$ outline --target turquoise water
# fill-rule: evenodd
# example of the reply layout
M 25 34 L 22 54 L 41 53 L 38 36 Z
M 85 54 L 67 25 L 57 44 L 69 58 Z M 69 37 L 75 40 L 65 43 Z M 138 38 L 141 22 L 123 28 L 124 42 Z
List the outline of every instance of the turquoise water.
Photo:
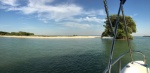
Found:
M 107 66 L 110 48 L 111 44 L 111 40 L 109 39 L 102 39 L 98 38 L 90 39 L 33 39 L 13 38 L 0 38 L 0 73 L 102 73 L 106 66 Z M 131 41 L 132 49 L 141 51 L 146 55 L 147 59 L 147 64 L 149 64 L 150 66 L 150 56 L 149 58 L 150 52 L 150 38 L 148 37 L 134 37 L 134 40 Z M 126 41 L 122 40 L 117 40 L 115 48 L 114 57 L 115 58 L 125 51 L 128 50 Z M 128 62 L 130 61 L 130 59 L 129 54 L 122 59 L 123 65 Z M 142 56 L 137 54 L 133 54 L 136 61 L 137 60 L 143 59 Z M 113 70 L 111 71 L 116 72 L 117 70 L 117 66 L 114 66 Z

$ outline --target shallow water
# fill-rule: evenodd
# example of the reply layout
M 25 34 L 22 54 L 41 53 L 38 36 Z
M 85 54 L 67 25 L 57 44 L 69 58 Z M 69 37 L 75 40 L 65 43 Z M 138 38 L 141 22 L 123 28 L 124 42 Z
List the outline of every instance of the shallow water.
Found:
M 111 44 L 111 40 L 109 39 L 99 39 L 101 38 L 87 39 L 33 39 L 13 38 L 0 38 L 0 73 L 102 73 L 106 66 L 107 66 L 110 48 Z M 148 37 L 134 37 L 134 40 L 131 41 L 132 49 L 142 51 L 147 57 L 147 64 L 149 64 L 150 66 L 150 57 L 148 57 L 150 54 L 150 47 L 149 42 L 150 44 L 150 38 Z M 127 50 L 128 50 L 127 43 L 126 41 L 122 40 L 117 40 L 114 52 L 114 59 L 118 57 L 119 55 Z M 130 59 L 129 54 L 122 59 L 123 66 L 124 65 L 128 62 L 130 62 Z M 140 60 L 144 58 L 142 56 L 137 54 L 133 54 L 135 60 Z M 112 70 L 113 72 L 117 72 L 118 71 L 117 66 L 119 65 L 115 65 Z

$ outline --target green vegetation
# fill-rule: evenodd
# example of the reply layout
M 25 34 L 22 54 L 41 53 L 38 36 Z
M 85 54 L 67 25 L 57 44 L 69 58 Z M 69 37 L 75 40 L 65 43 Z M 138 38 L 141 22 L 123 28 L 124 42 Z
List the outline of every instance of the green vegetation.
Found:
M 72 35 L 75 36 L 79 36 L 77 35 Z
M 132 18 L 129 16 L 125 16 L 128 30 L 128 33 L 129 39 L 133 39 L 132 35 L 131 34 L 136 32 L 136 25 Z M 116 39 L 126 39 L 125 26 L 124 25 L 123 16 L 120 16 L 119 26 L 118 27 Z M 107 25 L 103 25 L 105 28 L 104 32 L 102 33 L 102 37 L 106 36 L 106 37 L 110 36 L 111 38 L 113 35 L 113 34 L 109 25 L 109 23 L 108 18 L 104 23 Z M 113 28 L 115 28 L 115 24 L 117 19 L 117 15 L 112 15 L 111 14 L 110 19 L 112 23 Z
M 0 31 L 0 35 L 8 35 L 21 36 L 33 36 L 35 34 L 33 33 L 25 32 L 21 31 L 17 32 L 8 32 Z

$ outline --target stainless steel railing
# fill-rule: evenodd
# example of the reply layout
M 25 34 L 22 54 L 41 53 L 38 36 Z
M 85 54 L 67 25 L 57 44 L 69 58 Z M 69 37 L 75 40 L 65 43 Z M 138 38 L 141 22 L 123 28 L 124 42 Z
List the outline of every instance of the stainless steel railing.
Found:
M 129 51 L 126 52 L 119 56 L 116 60 L 111 63 L 111 67 L 112 66 L 118 62 L 118 60 L 120 65 L 119 66 L 119 70 L 122 70 L 121 69 L 121 59 L 127 54 L 131 52 Z M 143 56 L 143 60 L 146 65 L 146 56 L 140 51 L 131 51 L 134 53 L 138 53 L 142 55 Z M 103 73 L 107 73 L 109 71 L 108 66 L 104 71 Z M 119 72 L 120 72 L 121 71 L 119 71 Z

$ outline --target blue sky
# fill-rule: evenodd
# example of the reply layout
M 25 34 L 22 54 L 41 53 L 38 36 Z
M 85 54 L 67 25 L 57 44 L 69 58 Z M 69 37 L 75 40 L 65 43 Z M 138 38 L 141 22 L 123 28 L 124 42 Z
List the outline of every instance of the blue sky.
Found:
M 83 35 L 100 35 L 104 31 L 104 27 L 103 27 L 106 16 L 104 9 L 103 1 L 101 0 L 0 0 L 0 31 L 14 32 L 21 31 L 32 32 L 36 34 L 37 35 Z M 136 22 L 137 28 L 137 32 L 133 34 L 135 36 L 150 35 L 150 8 L 150 0 L 127 0 L 124 6 L 125 14 L 132 17 L 135 22 Z M 110 14 L 116 14 L 118 9 L 119 3 L 120 0 L 107 0 Z

